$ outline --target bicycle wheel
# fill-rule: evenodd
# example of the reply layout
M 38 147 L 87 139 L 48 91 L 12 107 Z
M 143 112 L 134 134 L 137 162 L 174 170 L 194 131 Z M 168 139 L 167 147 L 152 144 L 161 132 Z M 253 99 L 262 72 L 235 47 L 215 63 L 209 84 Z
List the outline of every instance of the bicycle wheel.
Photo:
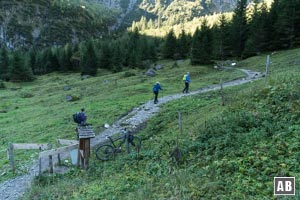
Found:
M 96 156 L 99 160 L 106 161 L 110 159 L 113 159 L 114 157 L 114 148 L 110 145 L 101 145 L 103 146 L 99 146 L 96 150 Z
M 139 154 L 139 153 L 141 149 L 141 139 L 135 136 L 134 137 L 134 138 L 132 142 L 128 142 L 127 151 L 127 153 L 134 153 Z

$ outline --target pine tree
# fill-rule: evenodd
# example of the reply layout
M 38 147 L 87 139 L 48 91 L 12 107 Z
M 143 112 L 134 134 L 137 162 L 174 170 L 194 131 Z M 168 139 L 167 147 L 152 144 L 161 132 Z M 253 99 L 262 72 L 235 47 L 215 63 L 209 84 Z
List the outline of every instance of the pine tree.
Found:
M 57 52 L 57 56 L 59 63 L 59 71 L 66 71 L 68 70 L 67 66 L 69 65 L 67 56 L 64 48 L 62 47 L 60 48 L 59 48 Z
M 267 49 L 269 45 L 268 28 L 268 13 L 266 4 L 262 4 L 261 8 L 259 9 L 256 4 L 254 7 L 254 12 L 252 16 L 251 22 L 249 24 L 249 35 L 246 44 L 244 52 L 245 57 L 246 56 L 252 56 L 267 50 Z
M 82 51 L 80 64 L 81 68 L 81 73 L 85 75 L 90 75 L 95 76 L 97 73 L 97 69 L 96 56 L 93 45 L 93 43 L 91 40 L 86 43 L 85 47 L 83 47 Z
M 178 49 L 179 57 L 180 58 L 181 58 L 185 59 L 189 53 L 190 46 L 189 43 L 188 38 L 184 30 L 182 28 L 182 30 L 178 38 L 178 42 L 176 50 L 177 49 Z
M 112 51 L 109 45 L 108 44 L 109 42 L 108 41 L 104 41 L 101 46 L 99 62 L 99 67 L 103 69 L 111 69 L 113 62 L 112 64 L 112 59 L 113 55 Z
M 270 43 L 268 50 L 274 50 L 278 49 L 280 45 L 278 44 L 280 43 L 278 38 L 277 36 L 277 32 L 275 24 L 277 23 L 278 17 L 280 10 L 279 4 L 279 0 L 274 0 L 271 6 L 268 16 L 268 23 L 267 30 Z
M 214 43 L 213 47 L 214 55 L 216 59 L 223 60 L 231 56 L 232 53 L 230 37 L 230 24 L 226 18 L 227 17 L 223 14 L 222 14 L 219 19 L 219 25 L 215 27 L 214 28 Z
M 65 64 L 66 64 L 65 68 L 69 71 L 74 71 L 74 66 L 73 66 L 71 61 L 72 53 L 72 48 L 73 48 L 71 44 L 67 44 L 64 46 L 65 56 Z
M 177 42 L 173 29 L 171 29 L 167 35 L 164 43 L 162 51 L 163 55 L 163 57 L 169 59 L 173 59 L 176 52 Z
M 30 68 L 31 66 L 33 73 L 35 73 L 36 61 L 36 51 L 33 47 L 31 50 L 30 48 L 28 55 L 29 59 L 28 64 Z
M 199 48 L 201 45 L 201 33 L 199 29 L 197 28 L 199 27 L 197 27 L 192 39 L 191 52 L 191 64 L 194 65 L 201 63 L 202 51 L 200 50 L 203 50 Z
M 7 48 L 3 48 L 1 49 L 0 50 L 0 79 L 3 80 L 8 80 L 9 78 L 9 72 L 8 74 L 9 68 L 9 58 L 8 53 L 6 49 Z
M 11 64 L 9 67 L 9 74 L 10 80 L 15 81 L 32 81 L 34 78 L 32 71 L 28 64 L 22 55 L 21 52 L 14 52 L 13 55 L 11 62 Z
M 201 30 L 196 29 L 196 31 L 194 35 L 192 43 L 191 58 L 191 63 L 192 65 L 199 64 L 207 64 L 211 63 L 212 55 L 212 46 L 213 40 L 211 31 L 207 24 L 207 20 L 205 18 L 201 25 Z
M 113 56 L 112 60 L 113 70 L 114 72 L 118 72 L 122 70 L 123 61 L 124 55 L 122 53 L 121 48 L 122 48 L 120 43 L 118 42 L 116 42 L 113 46 Z
M 241 57 L 245 47 L 245 45 L 247 38 L 247 21 L 246 12 L 247 0 L 240 0 L 237 2 L 237 6 L 235 10 L 234 9 L 234 14 L 232 19 L 231 38 L 232 45 L 233 49 L 233 54 L 234 56 Z
M 278 48 L 290 48 L 296 46 L 300 44 L 300 35 L 299 31 L 300 31 L 299 25 L 300 21 L 300 10 L 299 8 L 300 4 L 299 0 L 290 0 L 288 1 L 279 1 L 279 4 L 280 12 L 278 12 L 278 17 L 277 21 L 275 25 L 276 31 L 276 38 L 278 42 L 277 45 Z

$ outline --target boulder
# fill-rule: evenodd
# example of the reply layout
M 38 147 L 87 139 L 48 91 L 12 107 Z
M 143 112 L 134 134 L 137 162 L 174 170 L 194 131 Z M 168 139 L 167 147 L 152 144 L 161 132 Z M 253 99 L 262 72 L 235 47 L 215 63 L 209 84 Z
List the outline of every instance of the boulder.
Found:
M 159 64 L 154 67 L 156 68 L 154 69 L 159 70 L 163 68 L 163 66 Z
M 151 68 L 152 69 L 147 70 L 147 73 L 146 71 L 145 75 L 150 76 L 155 76 L 156 74 L 155 70 Z
M 80 97 L 73 95 L 68 95 L 67 94 L 66 99 L 67 102 L 71 102 L 75 101 L 80 100 Z
M 69 86 L 64 86 L 63 90 L 64 89 L 66 91 L 71 90 L 71 87 Z

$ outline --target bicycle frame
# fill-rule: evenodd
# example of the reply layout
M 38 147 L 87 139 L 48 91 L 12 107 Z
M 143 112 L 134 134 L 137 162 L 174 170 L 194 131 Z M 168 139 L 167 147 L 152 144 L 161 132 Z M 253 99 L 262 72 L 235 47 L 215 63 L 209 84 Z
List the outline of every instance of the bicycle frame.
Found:
M 107 160 L 114 157 L 114 154 L 123 152 L 121 146 L 126 142 L 126 148 L 128 155 L 131 151 L 130 148 L 131 144 L 135 150 L 133 151 L 137 152 L 137 156 L 138 155 L 141 147 L 141 140 L 137 137 L 133 137 L 135 138 L 131 141 L 128 140 L 128 137 L 127 137 L 124 135 L 114 139 L 110 136 L 106 136 L 106 137 L 108 140 L 109 141 L 99 146 L 96 150 L 96 157 L 100 160 L 106 161 Z M 118 144 L 115 142 L 119 140 L 123 140 L 124 141 L 120 141 Z M 132 142 L 134 139 L 135 143 Z

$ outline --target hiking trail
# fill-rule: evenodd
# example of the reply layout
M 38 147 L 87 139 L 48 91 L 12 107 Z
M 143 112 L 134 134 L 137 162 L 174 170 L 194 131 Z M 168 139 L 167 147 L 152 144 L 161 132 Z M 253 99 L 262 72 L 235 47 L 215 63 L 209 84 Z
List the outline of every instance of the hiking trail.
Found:
M 91 140 L 91 146 L 93 147 L 96 145 L 105 141 L 107 136 L 110 136 L 116 133 L 120 133 L 123 128 L 127 127 L 134 131 L 132 132 L 137 132 L 141 129 L 145 122 L 159 112 L 159 106 L 170 101 L 184 97 L 207 92 L 220 89 L 222 87 L 218 84 L 214 84 L 186 94 L 176 94 L 160 97 L 158 103 L 154 105 L 153 100 L 149 100 L 149 101 L 135 108 L 126 115 L 122 117 L 104 131 L 96 135 L 96 137 Z M 21 197 L 25 193 L 27 188 L 29 188 L 34 177 L 39 174 L 39 166 L 37 160 L 31 167 L 27 174 L 13 178 L 4 182 L 0 183 L 0 200 L 15 200 Z M 246 74 L 246 77 L 226 82 L 223 83 L 223 88 L 233 86 L 239 85 L 257 80 L 265 76 L 263 73 L 249 70 L 241 69 L 236 69 L 241 71 Z M 64 159 L 71 156 L 69 155 L 63 155 L 61 159 Z M 47 162 L 44 162 L 45 166 L 47 165 Z M 55 163 L 55 157 L 54 160 Z

